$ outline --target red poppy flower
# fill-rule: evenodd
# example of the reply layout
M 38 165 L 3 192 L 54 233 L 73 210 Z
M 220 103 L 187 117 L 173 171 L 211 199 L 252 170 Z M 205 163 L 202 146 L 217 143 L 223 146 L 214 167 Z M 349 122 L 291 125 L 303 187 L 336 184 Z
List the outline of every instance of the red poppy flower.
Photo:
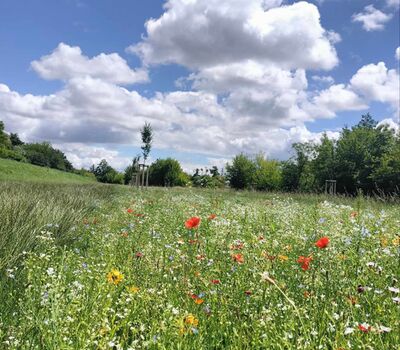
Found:
M 252 291 L 248 290 L 247 291 L 246 289 L 245 294 L 249 296 L 252 294 Z
M 195 244 L 200 243 L 199 240 L 195 239 L 192 239 L 188 240 L 188 243 L 191 244 Z
M 318 248 L 322 249 L 327 247 L 330 241 L 328 237 L 325 236 L 325 237 L 320 238 L 315 244 Z
M 214 279 L 210 281 L 212 282 L 211 283 L 216 285 L 220 284 L 220 280 L 218 279 Z
M 245 263 L 244 262 L 244 256 L 242 254 L 238 253 L 239 254 L 234 254 L 232 255 L 232 259 L 239 264 Z
M 133 213 L 134 212 L 133 209 L 129 208 L 128 210 L 127 208 L 127 213 Z
M 200 218 L 198 217 L 192 217 L 185 221 L 185 227 L 188 229 L 194 229 L 198 227 L 200 223 Z
M 358 327 L 359 330 L 365 333 L 367 333 L 371 330 L 371 326 L 364 324 L 359 324 Z
M 208 220 L 212 220 L 216 218 L 216 214 L 211 214 L 210 216 L 209 214 Z
M 141 258 L 145 255 L 144 254 L 140 252 L 136 252 L 135 256 L 137 257 L 135 258 Z
M 309 269 L 309 265 L 312 259 L 312 256 L 307 257 L 301 256 L 300 256 L 297 261 L 300 265 L 301 263 L 301 268 L 305 271 Z

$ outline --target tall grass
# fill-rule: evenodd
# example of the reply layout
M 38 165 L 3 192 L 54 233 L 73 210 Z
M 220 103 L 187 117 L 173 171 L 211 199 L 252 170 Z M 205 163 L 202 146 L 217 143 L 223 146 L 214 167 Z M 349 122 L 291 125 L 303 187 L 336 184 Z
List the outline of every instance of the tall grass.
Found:
M 94 210 L 98 201 L 104 200 L 115 191 L 115 187 L 95 184 L 91 185 L 83 185 L 67 184 L 63 185 L 38 183 L 0 182 L 0 270 L 8 266 L 14 265 L 22 253 L 35 247 L 36 237 L 41 231 L 51 226 L 57 241 L 64 244 L 67 240 L 72 238 L 71 228 L 80 220 Z
M 30 251 L 0 275 L 0 346 L 9 349 L 247 349 L 391 349 L 397 349 L 400 341 L 398 312 L 400 287 L 398 279 L 400 246 L 399 227 L 400 207 L 384 204 L 361 197 L 352 200 L 331 197 L 185 189 L 154 189 L 131 192 L 128 188 L 103 186 L 35 187 L 15 187 L 8 183 L 6 199 L 17 198 L 2 219 L 5 225 L 15 219 L 12 213 L 18 212 L 19 222 L 9 226 L 15 232 L 23 224 Z M 21 254 L 23 241 L 5 244 L 4 252 L 8 254 L 11 246 L 19 247 L 9 259 Z M 188 229 L 184 221 L 195 216 L 202 220 L 197 228 Z M 327 235 L 330 241 L 326 247 L 316 246 L 314 242 Z M 304 266 L 304 259 L 309 259 L 309 266 Z

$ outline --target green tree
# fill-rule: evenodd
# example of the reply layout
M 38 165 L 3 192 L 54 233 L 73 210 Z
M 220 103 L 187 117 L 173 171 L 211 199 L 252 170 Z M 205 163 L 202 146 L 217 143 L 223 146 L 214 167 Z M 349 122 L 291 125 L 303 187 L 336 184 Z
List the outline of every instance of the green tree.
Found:
M 145 164 L 152 147 L 153 136 L 153 132 L 152 128 L 150 124 L 146 122 L 141 131 L 141 136 L 143 144 L 141 147 L 143 156 L 144 164 Z
M 4 124 L 1 120 L 0 123 L 0 147 L 7 148 L 5 149 L 10 149 L 11 147 L 11 143 L 9 137 L 4 131 Z
M 155 186 L 185 186 L 189 180 L 183 171 L 178 161 L 171 158 L 165 159 L 158 159 L 150 166 L 149 173 L 149 179 L 150 185 Z
M 118 184 L 122 184 L 124 180 L 123 174 L 118 173 L 115 169 L 110 166 L 104 158 L 97 166 L 94 172 L 96 179 L 100 182 L 105 183 Z
M 20 140 L 20 139 L 17 133 L 10 133 L 10 140 L 13 147 L 15 147 L 19 146 L 24 145 L 24 142 Z
M 241 154 L 234 157 L 232 164 L 227 164 L 226 168 L 227 170 L 227 178 L 229 182 L 231 187 L 235 189 L 246 189 L 252 188 L 254 181 L 254 175 L 256 167 L 253 161 L 243 154 Z
M 26 144 L 22 146 L 24 151 L 25 156 L 29 162 L 36 165 L 48 167 L 53 168 L 64 171 L 72 171 L 73 167 L 63 152 L 59 150 L 52 147 L 50 143 L 46 142 L 41 143 L 34 143 Z
M 382 160 L 388 152 L 389 154 L 394 145 L 394 132 L 383 126 L 375 127 L 376 122 L 370 119 L 369 114 L 362 117 L 361 122 L 351 129 L 344 128 L 337 143 L 336 166 L 335 171 L 337 175 L 338 187 L 338 191 L 354 194 L 360 189 L 367 193 L 371 193 L 377 189 L 377 185 L 374 179 L 373 174 L 379 173 L 378 169 L 382 163 Z
M 326 180 L 331 180 L 336 178 L 335 173 L 336 158 L 335 141 L 328 138 L 325 132 L 321 139 L 321 143 L 315 146 L 315 157 L 312 161 L 312 169 L 314 181 L 314 190 L 319 192 L 324 191 L 325 185 Z
M 257 190 L 277 190 L 280 188 L 282 180 L 282 173 L 279 162 L 275 160 L 267 160 L 262 153 L 261 153 L 256 156 L 255 163 L 255 175 L 254 173 L 255 181 L 255 186 Z

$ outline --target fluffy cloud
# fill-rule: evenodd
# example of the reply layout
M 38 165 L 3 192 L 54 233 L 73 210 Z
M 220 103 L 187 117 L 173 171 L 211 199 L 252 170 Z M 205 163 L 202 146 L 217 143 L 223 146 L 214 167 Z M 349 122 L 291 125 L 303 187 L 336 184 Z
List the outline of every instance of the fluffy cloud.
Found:
M 121 156 L 117 150 L 108 149 L 108 148 L 100 146 L 95 146 L 82 143 L 64 143 L 62 144 L 54 144 L 55 148 L 61 149 L 76 168 L 90 168 L 90 166 L 94 164 L 97 165 L 102 159 L 106 159 L 109 164 L 115 168 L 121 171 L 125 169 L 130 162 L 132 158 Z
M 83 55 L 80 47 L 72 47 L 61 42 L 56 49 L 49 55 L 41 57 L 39 61 L 33 61 L 31 65 L 34 70 L 43 78 L 49 80 L 67 80 L 78 77 L 88 76 L 112 83 L 121 84 L 129 84 L 148 81 L 147 71 L 143 69 L 135 70 L 131 69 L 125 60 L 115 53 L 109 54 L 102 53 L 92 58 Z
M 265 64 L 277 64 L 283 68 L 297 68 L 330 69 L 338 63 L 336 52 L 331 41 L 337 41 L 339 36 L 327 31 L 320 25 L 320 15 L 316 6 L 306 2 L 298 2 L 290 6 L 274 7 L 281 1 L 248 0 L 168 0 L 165 6 L 165 12 L 160 18 L 149 20 L 146 24 L 147 35 L 142 42 L 128 48 L 128 51 L 138 54 L 146 64 L 175 63 L 194 69 L 211 67 L 222 64 L 229 64 L 252 60 Z
M 350 87 L 343 84 L 331 85 L 328 89 L 327 89 L 320 92 L 312 98 L 311 103 L 306 101 L 303 107 L 315 118 L 331 117 L 335 117 L 337 111 L 354 111 L 367 109 L 368 106 Z
M 395 52 L 395 58 L 398 60 L 400 60 L 400 47 L 397 47 L 396 51 Z
M 142 57 L 144 65 L 174 62 L 188 67 L 192 73 L 178 81 L 181 90 L 155 94 L 151 97 L 145 97 L 124 85 L 147 80 L 147 71 L 142 69 L 134 70 L 117 54 L 101 54 L 92 58 L 84 56 L 80 48 L 61 44 L 50 54 L 32 63 L 32 68 L 44 79 L 62 79 L 65 85 L 57 92 L 44 96 L 19 93 L 0 83 L 0 112 L 8 130 L 20 133 L 23 139 L 30 141 L 49 140 L 62 149 L 77 167 L 88 166 L 105 158 L 121 170 L 130 160 L 117 151 L 124 145 L 138 146 L 140 142 L 140 129 L 146 121 L 152 123 L 155 133 L 154 148 L 201 154 L 211 164 L 222 164 L 239 152 L 253 154 L 263 150 L 268 157 L 286 158 L 292 142 L 317 140 L 322 134 L 310 132 L 305 126 L 305 122 L 323 118 L 332 118 L 340 111 L 365 110 L 368 101 L 375 100 L 393 104 L 394 99 L 389 90 L 394 87 L 395 73 L 380 64 L 362 67 L 348 84 L 334 84 L 333 78 L 327 75 L 317 75 L 316 69 L 330 69 L 336 65 L 337 57 L 333 44 L 339 40 L 338 35 L 321 27 L 318 9 L 314 5 L 302 2 L 280 7 L 282 0 L 171 0 L 166 3 L 164 14 L 160 18 L 149 21 L 146 26 L 147 36 L 137 45 L 129 48 Z M 310 91 L 306 71 L 312 67 L 314 87 L 324 86 L 323 90 Z M 189 161 L 183 165 L 187 168 L 197 165 Z M 330 132 L 330 136 L 337 137 L 337 132 Z M 372 86 L 363 83 L 367 78 Z
M 384 29 L 384 24 L 392 18 L 392 14 L 387 14 L 377 9 L 373 5 L 369 5 L 364 8 L 363 12 L 358 13 L 354 14 L 352 18 L 353 22 L 358 22 L 362 23 L 362 27 L 367 31 L 371 31 L 382 30 Z
M 383 61 L 376 64 L 372 64 L 366 65 L 359 69 L 356 74 L 352 77 L 350 82 L 353 90 L 366 97 L 367 99 L 384 103 L 389 103 L 394 108 L 399 108 L 400 98 L 399 93 L 400 89 L 399 82 L 400 79 L 398 71 L 394 69 L 388 69 Z
M 273 65 L 268 67 L 251 59 L 242 64 L 217 65 L 197 71 L 187 78 L 194 90 L 157 93 L 151 98 L 142 97 L 137 91 L 127 89 L 105 79 L 93 77 L 83 73 L 67 80 L 63 88 L 53 94 L 43 96 L 27 94 L 23 95 L 0 83 L 0 111 L 8 129 L 21 134 L 22 138 L 29 141 L 49 140 L 64 149 L 76 166 L 87 166 L 109 156 L 115 166 L 119 167 L 127 160 L 115 150 L 122 145 L 139 146 L 139 130 L 145 121 L 152 123 L 156 134 L 154 147 L 161 149 L 172 149 L 176 151 L 201 153 L 217 159 L 231 157 L 240 152 L 254 153 L 264 150 L 268 156 L 284 158 L 292 142 L 318 138 L 319 134 L 310 133 L 304 126 L 304 122 L 322 118 L 333 118 L 337 111 L 365 109 L 367 105 L 357 94 L 357 90 L 368 99 L 391 101 L 390 89 L 394 88 L 395 72 L 389 70 L 382 64 L 365 66 L 356 73 L 350 85 L 338 84 L 321 91 L 309 92 L 305 70 L 286 70 Z M 387 86 L 382 97 L 374 90 L 367 90 L 378 84 Z M 362 82 L 366 80 L 366 73 L 370 82 L 364 86 Z
M 400 0 L 386 0 L 386 2 L 387 6 L 397 8 L 395 9 L 399 9 L 400 5 Z

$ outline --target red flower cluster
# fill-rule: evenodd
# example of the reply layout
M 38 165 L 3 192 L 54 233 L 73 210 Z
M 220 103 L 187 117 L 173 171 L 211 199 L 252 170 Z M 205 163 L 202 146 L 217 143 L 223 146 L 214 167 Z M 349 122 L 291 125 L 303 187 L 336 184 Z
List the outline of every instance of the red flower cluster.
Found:
M 325 237 L 320 238 L 315 244 L 315 246 L 321 249 L 322 249 L 327 247 L 330 241 L 328 237 L 325 236 Z
M 309 269 L 309 265 L 312 260 L 312 256 L 307 257 L 301 256 L 300 256 L 297 261 L 300 265 L 301 263 L 301 268 L 305 271 Z
M 367 325 L 359 324 L 358 327 L 359 330 L 365 333 L 367 333 L 371 330 L 371 326 Z
M 216 218 L 216 214 L 211 214 L 210 216 L 209 214 L 208 220 L 212 220 Z
M 127 213 L 131 213 L 130 214 L 134 212 L 134 210 L 130 208 L 128 210 L 127 208 Z
M 211 283 L 216 285 L 220 284 L 220 280 L 218 279 L 214 279 L 210 281 L 212 282 Z
M 238 253 L 239 254 L 234 254 L 232 255 L 232 259 L 239 264 L 245 263 L 244 262 L 244 256 L 242 254 Z
M 185 221 L 185 227 L 188 229 L 195 229 L 199 226 L 201 219 L 198 217 L 192 217 Z

